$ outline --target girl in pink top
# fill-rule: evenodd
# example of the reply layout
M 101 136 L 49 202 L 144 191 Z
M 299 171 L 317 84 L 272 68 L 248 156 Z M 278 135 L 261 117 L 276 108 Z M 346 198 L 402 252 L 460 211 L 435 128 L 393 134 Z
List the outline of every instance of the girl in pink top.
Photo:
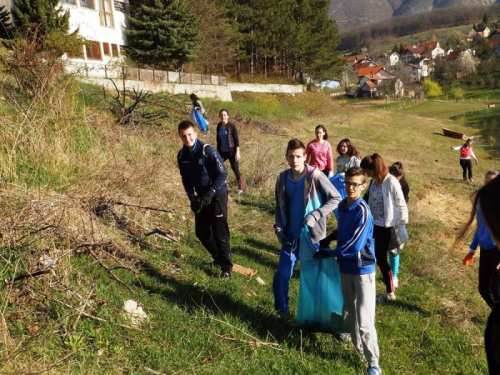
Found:
M 472 143 L 471 139 L 467 139 L 465 143 L 462 145 L 455 147 L 452 146 L 451 149 L 456 150 L 460 150 L 460 164 L 462 168 L 463 172 L 463 180 L 473 182 L 472 173 L 472 166 L 471 157 L 475 160 L 477 166 L 478 160 L 472 149 L 471 144 Z
M 318 125 L 315 129 L 316 139 L 308 143 L 306 149 L 306 163 L 314 167 L 316 167 L 324 173 L 329 178 L 333 176 L 333 155 L 332 148 L 329 142 L 327 141 L 328 137 L 327 131 L 323 125 Z

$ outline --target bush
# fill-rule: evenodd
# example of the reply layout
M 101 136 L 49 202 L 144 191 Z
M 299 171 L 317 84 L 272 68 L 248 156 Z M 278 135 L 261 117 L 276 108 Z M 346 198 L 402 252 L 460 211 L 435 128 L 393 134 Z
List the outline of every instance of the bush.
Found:
M 456 87 L 456 88 L 451 89 L 448 94 L 457 102 L 463 99 L 464 97 L 464 91 L 460 87 Z
M 442 88 L 440 87 L 438 83 L 433 81 L 429 79 L 428 79 L 423 82 L 424 88 L 425 96 L 429 98 L 442 96 L 443 94 Z

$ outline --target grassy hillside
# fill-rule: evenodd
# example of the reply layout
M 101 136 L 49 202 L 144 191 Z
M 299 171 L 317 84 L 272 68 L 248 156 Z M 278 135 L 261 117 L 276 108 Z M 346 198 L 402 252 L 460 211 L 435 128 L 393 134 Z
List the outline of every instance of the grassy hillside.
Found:
M 424 42 L 433 40 L 434 36 L 439 41 L 442 48 L 447 47 L 447 41 L 452 38 L 457 39 L 461 38 L 461 35 L 466 33 L 471 29 L 471 25 L 462 25 L 460 26 L 456 26 L 430 30 L 412 34 L 407 36 L 386 38 L 378 39 L 370 41 L 369 49 L 369 53 L 376 57 L 380 54 L 388 50 L 393 50 L 395 43 L 398 47 L 401 45 L 416 44 L 418 45 Z
M 1 238 L 2 279 L 38 269 L 40 255 L 49 254 L 58 264 L 49 274 L 8 284 L 1 289 L 0 332 L 0 374 L 37 373 L 114 374 L 239 374 L 360 374 L 366 368 L 350 346 L 327 334 L 302 332 L 293 320 L 297 298 L 299 269 L 291 282 L 291 318 L 279 321 L 274 315 L 271 284 L 280 249 L 272 231 L 274 202 L 273 187 L 276 174 L 285 168 L 284 150 L 290 137 L 312 140 L 315 125 L 322 124 L 327 127 L 332 144 L 349 136 L 364 155 L 379 152 L 388 162 L 403 161 L 411 188 L 409 233 L 412 240 L 402 255 L 398 301 L 377 308 L 377 321 L 382 367 L 385 374 L 483 374 L 487 370 L 481 341 L 488 310 L 476 291 L 477 263 L 466 269 L 460 265 L 465 248 L 451 249 L 454 232 L 465 219 L 470 206 L 468 196 L 478 185 L 484 171 L 500 165 L 480 143 L 474 147 L 481 163 L 475 169 L 477 185 L 463 184 L 457 154 L 448 148 L 459 143 L 439 135 L 441 126 L 450 127 L 448 117 L 474 108 L 438 102 L 400 110 L 396 108 L 375 109 L 366 105 L 340 105 L 324 94 L 310 93 L 295 96 L 238 94 L 231 103 L 208 100 L 203 101 L 213 124 L 219 109 L 226 107 L 239 126 L 242 149 L 242 171 L 247 185 L 243 196 L 232 194 L 229 207 L 233 262 L 255 269 L 266 284 L 261 286 L 255 279 L 236 274 L 230 282 L 221 281 L 200 265 L 208 256 L 195 237 L 193 221 L 176 167 L 176 153 L 181 144 L 174 129 L 183 111 L 157 126 L 119 127 L 103 109 L 98 88 L 82 85 L 70 112 L 63 117 L 42 111 L 27 116 L 14 110 L 6 98 L 0 105 L 1 168 L 3 172 Z M 127 298 L 141 302 L 150 321 L 135 328 L 120 309 Z M 456 121 L 452 128 L 474 134 L 477 130 Z M 236 191 L 233 174 L 229 172 L 231 193 Z M 214 144 L 214 132 L 200 138 Z M 145 235 L 153 229 L 161 230 L 162 235 Z M 384 289 L 379 278 L 377 291 Z

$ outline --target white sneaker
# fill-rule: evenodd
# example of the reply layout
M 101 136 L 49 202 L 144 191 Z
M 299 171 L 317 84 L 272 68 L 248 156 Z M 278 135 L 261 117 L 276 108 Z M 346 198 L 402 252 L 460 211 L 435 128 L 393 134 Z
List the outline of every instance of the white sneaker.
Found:
M 382 293 L 377 297 L 376 302 L 380 304 L 386 303 L 388 301 L 392 301 L 396 300 L 396 296 L 395 293 Z
M 397 277 L 393 277 L 393 285 L 395 289 L 398 288 L 399 284 L 399 281 Z
M 243 194 L 243 190 L 237 190 L 237 194 L 239 195 Z

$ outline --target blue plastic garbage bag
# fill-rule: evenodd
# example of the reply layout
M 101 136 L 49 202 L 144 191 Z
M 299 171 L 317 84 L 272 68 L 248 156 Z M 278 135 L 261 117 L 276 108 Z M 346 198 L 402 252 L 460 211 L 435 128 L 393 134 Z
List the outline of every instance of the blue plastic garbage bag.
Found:
M 344 200 L 347 196 L 344 183 L 345 181 L 344 173 L 338 173 L 329 179 L 332 184 L 337 190 Z M 338 210 L 337 208 L 333 211 L 335 215 L 338 219 Z
M 343 322 L 342 316 L 343 300 L 339 267 L 335 258 L 322 259 L 318 260 L 313 259 L 313 255 L 317 250 L 319 246 L 312 243 L 308 229 L 304 225 L 300 240 L 300 278 L 299 295 L 296 320 L 299 327 L 315 332 L 338 333 L 346 332 Z
M 338 173 L 329 179 L 329 180 L 338 191 L 343 199 L 344 199 L 348 196 L 347 195 L 344 184 L 345 180 L 344 173 Z
M 200 112 L 193 108 L 191 111 L 191 116 L 194 123 L 201 131 L 205 133 L 209 132 L 209 131 L 208 127 L 209 123 L 203 116 Z

